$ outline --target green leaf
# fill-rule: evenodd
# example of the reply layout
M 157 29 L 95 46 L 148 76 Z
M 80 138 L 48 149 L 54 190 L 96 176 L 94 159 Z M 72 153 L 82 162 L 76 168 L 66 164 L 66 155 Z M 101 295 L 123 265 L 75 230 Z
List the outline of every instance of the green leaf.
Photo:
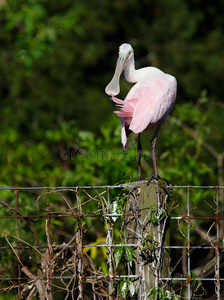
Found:
M 155 225 L 158 221 L 157 216 L 156 213 L 157 215 L 157 210 L 155 206 L 153 205 L 151 205 L 150 208 L 150 216 L 151 222 Z
M 131 247 L 127 246 L 125 248 L 125 252 L 127 259 L 131 266 L 132 266 L 133 256 L 133 249 Z
M 154 288 L 151 288 L 147 294 L 147 298 L 151 295 L 152 295 Z
M 162 208 L 157 209 L 159 208 L 157 208 L 153 205 L 151 205 L 150 208 L 150 218 L 153 224 L 155 225 L 166 216 L 166 211 Z
M 128 292 L 128 282 L 125 280 L 121 282 L 120 285 L 120 289 L 123 297 L 126 297 Z
M 117 202 L 113 202 L 111 205 L 111 214 L 115 214 L 114 215 L 118 213 L 117 211 L 118 207 L 118 206 Z M 118 217 L 117 216 L 113 216 L 112 219 L 114 223 L 116 221 Z
M 166 293 L 162 288 L 158 288 L 158 291 L 159 299 L 165 300 L 166 298 Z
M 170 291 L 166 290 L 165 293 L 165 299 L 168 300 L 172 300 L 172 295 Z
M 153 214 L 155 213 L 151 214 L 151 220 L 154 225 L 156 224 L 158 220 L 157 219 L 155 214 Z
M 196 288 L 198 284 L 198 281 L 193 280 L 193 288 Z M 194 279 L 198 277 L 193 271 L 191 274 L 192 279 L 193 278 Z
M 128 283 L 128 288 L 131 295 L 132 296 L 134 296 L 136 288 L 134 283 L 133 282 L 129 280 Z
M 163 219 L 166 215 L 166 211 L 162 208 L 158 209 L 158 218 L 159 220 Z
M 117 269 L 118 264 L 119 264 L 123 254 L 124 248 L 125 247 L 118 246 L 120 247 L 116 247 L 114 253 L 114 258 L 116 266 Z
M 157 300 L 158 297 L 161 300 L 165 300 L 166 298 L 166 293 L 163 289 L 159 287 L 160 288 L 154 288 L 150 289 L 150 290 L 147 295 L 147 299 L 150 295 L 153 295 L 153 300 Z
M 190 276 L 191 278 L 192 279 L 194 279 L 198 277 L 196 274 L 197 273 L 191 272 Z M 196 288 L 198 284 L 198 281 L 194 280 L 192 280 L 192 281 L 193 288 Z M 188 274 L 186 274 L 185 277 L 186 279 L 188 276 Z

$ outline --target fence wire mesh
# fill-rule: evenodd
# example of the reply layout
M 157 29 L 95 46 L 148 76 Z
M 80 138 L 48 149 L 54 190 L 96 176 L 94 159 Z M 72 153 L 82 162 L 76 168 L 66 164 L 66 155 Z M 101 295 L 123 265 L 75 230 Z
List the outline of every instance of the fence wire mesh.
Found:
M 126 225 L 124 220 L 134 216 L 134 212 L 128 212 L 122 209 L 130 195 L 130 184 L 128 185 L 108 186 L 42 187 L 0 188 L 0 202 L 1 206 L 0 215 L 0 298 L 14 299 L 15 295 L 22 299 L 72 299 L 122 299 L 137 294 L 138 299 L 146 299 L 146 294 L 141 285 L 141 267 L 136 273 L 129 270 L 132 266 L 132 261 L 137 260 L 134 251 L 141 252 L 141 238 L 135 243 L 127 242 L 124 231 Z M 159 281 L 166 284 L 167 288 L 174 299 L 224 299 L 224 263 L 223 240 L 224 221 L 223 208 L 223 195 L 224 187 L 212 186 L 174 186 L 170 191 L 173 208 L 169 216 L 170 243 L 164 247 L 170 258 L 170 267 L 167 277 L 160 277 Z

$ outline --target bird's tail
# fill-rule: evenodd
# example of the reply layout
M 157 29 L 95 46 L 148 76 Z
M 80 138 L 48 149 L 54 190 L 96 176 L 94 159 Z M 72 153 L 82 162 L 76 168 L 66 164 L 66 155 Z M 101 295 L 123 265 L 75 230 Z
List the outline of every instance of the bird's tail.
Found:
M 127 150 L 127 137 L 130 133 L 131 132 L 128 128 L 129 124 L 130 125 L 133 115 L 135 106 L 138 100 L 137 99 L 133 99 L 126 101 L 121 100 L 113 96 L 112 95 L 111 100 L 116 103 L 116 107 L 117 106 L 121 109 L 118 111 L 114 111 L 114 112 L 121 120 L 121 139 L 124 149 Z
M 114 112 L 118 117 L 123 118 L 132 118 L 133 116 L 135 106 L 138 100 L 137 99 L 133 99 L 126 101 L 121 100 L 113 96 L 112 95 L 111 100 L 116 103 L 116 107 L 117 106 L 121 109 L 118 111 L 114 111 Z

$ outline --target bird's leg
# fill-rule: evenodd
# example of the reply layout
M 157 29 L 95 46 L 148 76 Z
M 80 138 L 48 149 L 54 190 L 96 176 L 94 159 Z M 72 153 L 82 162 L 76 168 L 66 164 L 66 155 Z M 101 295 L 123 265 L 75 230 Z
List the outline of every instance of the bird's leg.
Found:
M 138 135 L 138 151 L 137 149 L 138 153 L 138 179 L 136 180 L 141 180 L 141 159 L 142 149 L 140 137 L 140 132 Z
M 159 176 L 158 175 L 156 160 L 156 144 L 157 138 L 161 125 L 162 124 L 158 124 L 155 131 L 151 141 L 151 152 L 153 164 L 153 173 L 149 180 L 148 179 L 148 184 L 150 183 L 152 179 L 158 180 L 162 180 L 166 182 L 169 185 L 173 185 L 173 183 L 169 180 L 166 179 Z M 164 189 L 164 184 L 163 187 Z
M 152 177 L 156 179 L 158 179 L 157 165 L 156 162 L 156 154 L 155 150 L 156 148 L 156 144 L 158 133 L 160 129 L 161 125 L 160 124 L 158 125 L 157 126 L 151 141 L 151 153 L 153 165 L 153 173 Z

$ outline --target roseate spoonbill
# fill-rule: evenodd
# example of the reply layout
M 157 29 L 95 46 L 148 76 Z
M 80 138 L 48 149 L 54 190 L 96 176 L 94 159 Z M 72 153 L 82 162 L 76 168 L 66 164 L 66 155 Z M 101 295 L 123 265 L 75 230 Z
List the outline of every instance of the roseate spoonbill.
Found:
M 153 173 L 150 179 L 159 179 L 156 162 L 155 148 L 157 138 L 161 125 L 165 124 L 167 116 L 171 110 L 175 102 L 177 87 L 176 78 L 163 72 L 159 69 L 154 67 L 147 67 L 135 70 L 134 53 L 132 46 L 130 44 L 124 43 L 119 48 L 119 54 L 114 75 L 111 81 L 107 86 L 105 90 L 106 94 L 112 96 L 112 99 L 121 110 L 113 112 L 121 119 L 121 138 L 124 148 L 127 149 L 127 138 L 131 132 L 138 134 L 138 180 L 141 180 L 141 155 L 142 149 L 140 139 L 140 132 L 155 128 L 155 131 L 151 141 L 151 152 L 153 164 Z M 136 83 L 130 90 L 126 97 L 123 101 L 115 97 L 120 92 L 119 81 L 123 69 L 126 80 L 131 83 Z

